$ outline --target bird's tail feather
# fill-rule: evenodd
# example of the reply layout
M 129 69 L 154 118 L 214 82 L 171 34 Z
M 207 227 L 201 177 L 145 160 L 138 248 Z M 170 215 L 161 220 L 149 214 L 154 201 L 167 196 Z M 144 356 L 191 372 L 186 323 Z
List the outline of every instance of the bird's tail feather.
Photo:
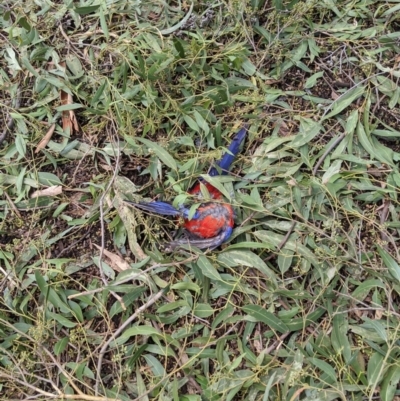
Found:
M 178 216 L 182 214 L 179 210 L 175 209 L 172 205 L 166 202 L 159 201 L 149 202 L 148 203 L 144 202 L 138 203 L 130 202 L 128 201 L 129 204 L 131 204 L 140 209 L 148 212 L 153 213 L 169 216 Z
M 228 152 L 224 154 L 220 160 L 216 163 L 219 168 L 215 167 L 212 167 L 209 172 L 209 176 L 216 176 L 221 174 L 223 175 L 227 174 L 232 163 L 235 157 L 239 152 L 241 145 L 245 138 L 247 131 L 247 125 L 245 125 L 236 135 L 228 148 Z

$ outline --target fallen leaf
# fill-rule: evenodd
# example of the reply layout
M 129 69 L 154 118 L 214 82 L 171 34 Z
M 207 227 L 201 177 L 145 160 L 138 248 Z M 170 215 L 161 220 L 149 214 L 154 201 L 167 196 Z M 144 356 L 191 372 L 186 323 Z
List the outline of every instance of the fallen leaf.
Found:
M 69 131 L 69 133 L 72 134 L 73 130 L 78 131 L 79 131 L 79 126 L 77 121 L 76 116 L 73 110 L 62 111 L 62 126 L 64 131 L 70 130 Z M 61 105 L 66 105 L 73 104 L 73 100 L 72 95 L 67 93 L 62 90 L 61 89 L 60 94 Z M 59 64 L 63 67 L 67 66 L 65 62 L 63 62 Z
M 105 256 L 109 259 L 111 267 L 118 272 L 122 272 L 123 271 L 131 268 L 129 264 L 122 258 L 118 255 L 111 252 L 103 248 L 103 252 Z M 97 249 L 101 250 L 101 247 L 95 244 L 93 244 Z
M 73 125 L 75 131 L 78 132 L 79 130 L 79 125 L 77 121 L 76 116 L 73 110 L 70 110 L 69 113 L 70 119 Z M 71 104 L 72 102 L 72 95 L 71 97 Z
M 31 198 L 35 198 L 43 196 L 55 196 L 59 195 L 63 192 L 62 190 L 62 186 L 60 185 L 56 185 L 58 186 L 52 186 L 45 189 L 41 190 L 34 191 L 31 195 Z
M 45 148 L 50 140 L 54 132 L 55 128 L 55 124 L 52 124 L 45 135 L 39 143 L 36 148 L 35 153 L 37 153 L 41 150 Z
M 336 92 L 332 91 L 331 94 L 331 98 L 334 100 L 336 100 L 340 97 Z

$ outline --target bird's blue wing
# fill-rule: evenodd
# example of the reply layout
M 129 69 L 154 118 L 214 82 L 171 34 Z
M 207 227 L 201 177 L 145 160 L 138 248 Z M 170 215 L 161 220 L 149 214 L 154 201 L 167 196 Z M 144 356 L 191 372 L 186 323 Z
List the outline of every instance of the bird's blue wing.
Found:
M 239 153 L 241 145 L 245 138 L 247 131 L 247 126 L 244 126 L 236 135 L 228 148 L 228 152 L 224 154 L 220 160 L 216 163 L 218 167 L 212 167 L 209 172 L 210 177 L 211 176 L 223 175 L 227 174 L 232 163 L 237 154 Z

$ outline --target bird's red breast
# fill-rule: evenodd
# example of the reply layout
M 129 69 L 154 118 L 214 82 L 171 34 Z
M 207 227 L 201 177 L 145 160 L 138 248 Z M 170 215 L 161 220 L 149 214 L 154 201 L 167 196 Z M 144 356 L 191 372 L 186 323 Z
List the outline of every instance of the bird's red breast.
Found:
M 234 223 L 234 212 L 232 206 L 228 204 L 209 202 L 201 205 L 197 210 L 200 216 L 199 218 L 190 220 L 185 220 L 184 226 L 186 230 L 198 237 L 203 238 L 211 238 L 216 236 L 227 227 L 233 227 Z
M 199 181 L 187 192 L 191 195 L 201 198 L 202 196 L 201 189 L 201 185 L 204 185 L 208 191 L 210 195 L 211 199 L 222 199 L 222 193 L 209 183 L 204 181 Z

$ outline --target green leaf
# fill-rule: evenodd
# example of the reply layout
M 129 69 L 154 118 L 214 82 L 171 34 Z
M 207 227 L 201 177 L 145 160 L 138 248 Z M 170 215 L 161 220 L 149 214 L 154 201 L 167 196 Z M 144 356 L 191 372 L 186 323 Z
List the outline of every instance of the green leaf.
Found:
M 344 360 L 346 363 L 350 363 L 351 357 L 351 347 L 350 342 L 348 338 L 348 319 L 346 313 L 341 313 L 334 316 L 333 321 L 333 328 L 331 336 L 331 342 L 334 349 L 338 355 L 343 355 Z
M 249 250 L 231 250 L 221 253 L 218 257 L 218 261 L 231 267 L 240 266 L 246 266 L 254 268 L 258 270 L 271 280 L 274 284 L 274 286 L 277 286 L 277 282 L 275 273 L 271 270 L 261 258 L 253 252 Z
M 199 175 L 207 182 L 209 183 L 225 196 L 228 200 L 232 197 L 231 196 L 222 183 L 227 177 L 218 176 L 214 177 L 204 174 Z
M 307 315 L 303 317 L 291 319 L 290 321 L 286 322 L 285 323 L 289 329 L 290 331 L 294 331 L 303 330 L 310 325 L 317 322 L 320 317 L 326 312 L 326 309 L 320 307 L 315 310 Z
M 309 143 L 313 139 L 319 134 L 322 127 L 321 124 L 309 118 L 300 117 L 300 129 L 294 140 L 292 141 L 291 146 L 297 148 Z
M 59 308 L 62 313 L 71 313 L 71 310 L 67 304 L 63 301 L 55 290 L 55 289 L 50 286 L 41 275 L 39 271 L 35 271 L 35 278 L 38 285 L 42 294 L 48 302 L 50 302 L 55 308 Z
M 193 113 L 196 122 L 199 127 L 204 131 L 207 136 L 210 130 L 207 122 L 200 113 L 196 110 L 194 110 Z
M 19 154 L 23 157 L 25 156 L 26 152 L 26 143 L 24 138 L 21 134 L 17 133 L 15 136 L 15 145 Z
M 212 329 L 214 330 L 229 317 L 232 316 L 235 311 L 235 309 L 231 304 L 227 304 L 223 310 L 212 320 Z
M 46 317 L 49 318 L 56 320 L 59 323 L 63 326 L 67 328 L 72 328 L 76 326 L 77 324 L 72 322 L 68 319 L 63 316 L 62 315 L 51 312 L 48 310 L 46 310 Z
M 184 26 L 190 17 L 191 14 L 193 10 L 194 4 L 194 2 L 192 2 L 190 8 L 188 12 L 185 16 L 180 22 L 169 28 L 161 30 L 160 33 L 163 35 L 168 35 L 174 32 Z
M 361 96 L 365 93 L 365 86 L 360 85 L 351 89 L 346 92 L 333 102 L 332 111 L 323 117 L 323 121 L 324 120 L 328 119 L 338 114 L 346 108 Z
M 249 59 L 245 59 L 242 63 L 241 67 L 248 76 L 253 76 L 256 72 L 257 71 L 256 67 Z
M 266 324 L 273 329 L 282 333 L 285 333 L 289 331 L 289 328 L 275 315 L 268 311 L 264 308 L 258 305 L 247 305 L 242 308 L 243 311 L 258 321 L 260 321 Z
M 283 249 L 286 248 L 295 252 L 295 255 L 300 256 L 304 258 L 312 264 L 315 268 L 320 268 L 320 262 L 313 252 L 305 246 L 300 243 L 300 239 L 293 240 L 289 238 L 286 242 Z M 284 236 L 276 233 L 272 231 L 265 230 L 261 230 L 253 233 L 254 235 L 263 241 L 277 247 L 279 246 L 284 238 Z
M 208 277 L 212 280 L 223 281 L 220 275 L 217 270 L 211 263 L 206 256 L 202 255 L 200 255 L 197 262 L 197 265 L 200 269 L 204 276 Z
M 105 81 L 100 85 L 95 94 L 91 100 L 90 106 L 94 107 L 100 99 L 105 89 L 107 84 L 107 80 L 103 80 Z
M 307 89 L 314 87 L 317 82 L 318 78 L 322 77 L 324 75 L 324 71 L 320 71 L 316 73 L 315 73 L 308 78 L 305 83 L 304 88 Z
M 279 267 L 280 272 L 283 274 L 287 272 L 290 268 L 292 265 L 294 252 L 289 250 L 284 250 L 286 251 L 282 251 L 279 253 L 277 262 Z
M 166 373 L 164 368 L 160 361 L 152 355 L 148 354 L 143 354 L 142 356 L 146 361 L 146 365 L 151 369 L 154 376 L 159 377 L 165 377 Z
M 347 134 L 353 133 L 356 127 L 358 122 L 358 118 L 359 114 L 357 109 L 352 111 L 347 119 L 346 123 L 345 130 Z
M 337 378 L 336 377 L 336 373 L 334 368 L 326 362 L 320 359 L 316 358 L 309 358 L 309 361 L 315 366 L 320 369 L 321 372 L 320 372 L 319 376 L 323 374 L 327 375 L 331 378 L 333 382 L 336 382 Z
M 46 298 L 48 290 L 47 284 L 44 278 L 40 273 L 39 270 L 36 270 L 35 273 L 35 278 L 39 288 L 43 296 L 44 295 Z
M 378 139 L 371 135 L 370 140 L 372 145 L 375 150 L 375 154 L 378 160 L 391 166 L 395 166 L 395 164 L 393 161 L 394 157 L 394 153 L 392 149 L 380 143 Z
M 374 386 L 374 387 L 378 385 L 382 379 L 383 367 L 383 362 L 384 358 L 380 353 L 376 352 L 374 353 L 373 353 L 368 362 L 367 373 L 368 383 L 370 386 Z
M 39 172 L 38 175 L 38 179 L 40 184 L 48 186 L 58 185 L 62 185 L 62 183 L 58 177 L 55 174 L 46 172 Z
M 388 9 L 384 12 L 383 12 L 382 16 L 385 17 L 391 14 L 398 12 L 400 9 L 400 4 L 398 4 Z
M 378 252 L 380 255 L 384 264 L 388 269 L 388 270 L 393 277 L 398 281 L 396 282 L 400 282 L 400 267 L 399 265 L 386 250 L 381 247 L 377 244 L 377 248 Z
M 86 15 L 91 13 L 97 10 L 100 6 L 101 5 L 91 5 L 93 6 L 80 7 L 74 8 L 74 10 L 77 14 L 82 15 Z
M 15 51 L 11 48 L 6 48 L 5 50 L 4 57 L 7 62 L 7 63 L 11 70 L 15 71 L 19 71 L 22 70 L 17 60 Z
M 179 300 L 177 301 L 168 303 L 163 305 L 157 309 L 157 313 L 160 314 L 172 311 L 172 310 L 183 307 L 189 307 L 189 303 L 185 300 Z
M 72 103 L 74 104 L 68 104 L 57 107 L 56 110 L 60 112 L 65 111 L 74 110 L 76 109 L 83 108 L 85 107 L 81 104 L 77 103 Z
M 214 314 L 214 309 L 207 303 L 198 303 L 193 310 L 193 314 L 198 317 L 201 318 L 206 318 Z
M 246 80 L 242 78 L 236 77 L 229 77 L 231 78 L 226 78 L 225 81 L 228 86 L 229 91 L 232 95 L 233 94 L 241 90 L 248 89 L 256 89 L 256 87 L 250 80 Z
M 163 337 L 163 334 L 158 330 L 157 329 L 147 325 L 143 325 L 139 326 L 135 326 L 125 330 L 121 337 L 128 338 L 139 335 L 140 336 L 148 336 L 155 335 Z
M 198 132 L 200 131 L 200 129 L 198 125 L 194 119 L 188 115 L 184 115 L 183 118 L 184 120 L 187 124 L 193 131 Z
M 400 365 L 393 365 L 388 371 L 385 375 L 382 385 L 380 393 L 381 399 L 383 401 L 390 401 L 394 400 L 394 397 L 396 393 L 396 390 L 400 381 Z
M 367 280 L 362 283 L 354 290 L 351 297 L 357 300 L 364 300 L 367 295 L 369 294 L 372 289 L 376 288 L 380 288 L 384 289 L 385 287 L 381 280 L 375 279 L 369 279 L 371 280 Z
M 366 318 L 364 318 L 367 323 L 368 323 L 369 327 L 373 329 L 380 338 L 382 341 L 386 343 L 388 340 L 388 336 L 386 332 L 386 330 L 382 323 L 378 320 L 374 320 Z
M 328 184 L 331 178 L 338 173 L 339 173 L 341 168 L 342 162 L 341 160 L 334 160 L 324 174 L 322 178 L 322 182 L 324 185 Z
M 147 391 L 146 385 L 140 372 L 139 364 L 138 366 L 137 364 L 136 375 L 136 380 L 138 391 L 139 394 L 143 394 L 142 398 L 143 400 L 144 401 L 149 401 L 149 399 L 146 394 L 146 389 Z
M 187 290 L 199 293 L 201 292 L 201 288 L 196 283 L 186 282 L 179 282 L 175 284 L 174 283 L 171 287 L 171 290 Z
M 177 170 L 177 165 L 173 157 L 163 148 L 157 144 L 149 140 L 144 138 L 136 137 L 135 139 L 144 144 L 150 149 L 152 149 L 160 160 L 167 166 L 174 170 Z
M 122 300 L 125 307 L 129 307 L 145 290 L 147 288 L 143 287 L 137 287 L 128 293 L 123 296 Z M 110 318 L 112 318 L 116 315 L 123 312 L 124 310 L 120 301 L 117 300 L 112 306 L 109 313 L 110 314 Z M 113 288 L 114 291 L 118 292 L 118 285 L 114 285 Z M 118 280 L 119 276 L 117 279 Z
M 100 11 L 100 25 L 107 40 L 109 39 L 109 33 L 106 20 L 105 18 L 103 6 L 102 8 L 101 6 Z
M 82 310 L 78 303 L 75 302 L 71 300 L 69 300 L 68 303 L 68 305 L 74 316 L 78 321 L 82 323 L 84 320 Z
M 54 354 L 57 356 L 59 356 L 66 348 L 69 342 L 69 337 L 65 337 L 56 342 L 56 343 L 54 346 Z
M 21 17 L 23 18 L 19 18 L 18 23 L 19 25 L 28 31 L 32 30 L 31 29 L 31 27 L 26 18 L 27 17 Z
M 270 376 L 264 392 L 262 401 L 268 401 L 270 400 L 269 393 L 271 389 L 273 386 L 275 379 L 275 377 L 278 372 L 276 371 L 274 371 L 271 376 Z

